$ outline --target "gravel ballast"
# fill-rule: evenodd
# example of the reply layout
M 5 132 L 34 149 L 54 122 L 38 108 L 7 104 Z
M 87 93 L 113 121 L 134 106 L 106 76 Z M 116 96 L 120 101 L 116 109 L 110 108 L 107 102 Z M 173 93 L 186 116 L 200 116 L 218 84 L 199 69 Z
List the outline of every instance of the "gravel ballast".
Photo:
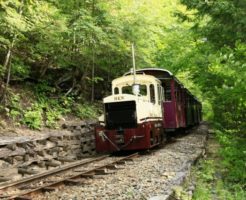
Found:
M 46 193 L 38 199 L 46 199 L 81 200 L 79 199 L 88 200 L 129 200 L 134 199 L 163 200 L 168 199 L 173 192 L 174 187 L 183 183 L 184 179 L 189 175 L 191 166 L 194 162 L 204 154 L 206 144 L 208 129 L 204 124 L 192 130 L 190 134 L 182 137 L 176 138 L 175 142 L 169 144 L 161 149 L 147 155 L 144 155 L 134 159 L 134 162 L 130 162 L 121 169 L 116 170 L 114 174 L 97 176 L 92 179 L 86 179 L 83 185 L 65 187 L 54 192 Z

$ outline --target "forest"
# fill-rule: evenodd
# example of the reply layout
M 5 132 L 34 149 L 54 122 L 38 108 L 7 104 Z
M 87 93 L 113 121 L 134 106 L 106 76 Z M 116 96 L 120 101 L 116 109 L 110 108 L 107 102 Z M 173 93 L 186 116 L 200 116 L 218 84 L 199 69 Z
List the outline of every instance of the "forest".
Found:
M 114 0 L 110 1 L 102 0 L 0 0 L 0 127 L 5 127 L 8 123 L 19 127 L 23 126 L 38 130 L 43 127 L 56 128 L 58 120 L 65 116 L 75 116 L 82 119 L 97 117 L 101 110 L 100 100 L 106 95 L 110 93 L 110 84 L 111 80 L 132 68 L 131 43 L 135 43 L 136 64 L 137 68 L 155 67 L 168 69 L 175 74 L 186 87 L 196 95 L 203 105 L 203 119 L 209 122 L 212 127 L 221 146 L 218 153 L 220 158 L 219 163 L 205 162 L 199 182 L 200 186 L 195 194 L 194 199 L 212 199 L 212 187 L 217 195 L 217 199 L 245 199 L 246 179 L 246 60 L 246 1 L 242 0 L 130 0 Z

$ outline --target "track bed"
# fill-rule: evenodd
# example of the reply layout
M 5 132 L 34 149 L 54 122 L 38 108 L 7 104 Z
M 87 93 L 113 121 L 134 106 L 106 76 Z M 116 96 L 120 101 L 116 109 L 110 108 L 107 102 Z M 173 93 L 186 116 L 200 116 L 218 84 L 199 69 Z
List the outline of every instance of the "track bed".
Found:
M 174 139 L 174 141 L 159 149 L 150 152 L 149 154 L 137 157 L 130 165 L 122 166 L 122 170 L 117 170 L 114 174 L 97 176 L 96 178 L 92 178 L 86 179 L 83 185 L 69 187 L 53 192 L 47 193 L 38 199 L 43 200 L 52 199 L 56 200 L 60 199 L 95 200 L 93 199 L 113 200 L 133 200 L 137 199 L 162 200 L 168 199 L 172 196 L 174 187 L 183 183 L 184 179 L 189 175 L 192 164 L 204 155 L 207 138 L 207 125 L 202 125 L 192 130 L 188 135 Z
M 35 175 L 16 182 L 8 183 L 8 185 L 0 186 L 1 199 L 89 199 L 117 199 L 121 200 L 126 199 L 159 199 L 164 200 L 172 195 L 173 187 L 182 183 L 189 172 L 192 163 L 193 163 L 205 153 L 206 140 L 207 136 L 207 125 L 202 125 L 193 129 L 190 134 L 182 137 L 178 137 L 162 148 L 151 151 L 147 154 L 140 155 L 134 154 L 129 156 L 113 157 L 104 156 L 68 164 L 57 169 L 50 170 L 42 174 Z

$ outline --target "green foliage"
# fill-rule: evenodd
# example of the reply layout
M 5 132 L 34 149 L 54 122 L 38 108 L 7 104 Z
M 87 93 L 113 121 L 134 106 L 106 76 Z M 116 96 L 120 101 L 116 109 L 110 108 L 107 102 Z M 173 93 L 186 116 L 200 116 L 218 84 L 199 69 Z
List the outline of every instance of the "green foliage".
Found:
M 64 102 L 63 104 L 61 99 L 61 103 L 56 99 L 50 99 L 45 96 L 44 97 L 44 93 L 43 96 L 41 95 L 40 94 L 37 102 L 37 106 L 42 110 L 42 120 L 45 126 L 49 127 L 50 128 L 56 128 L 57 126 L 57 121 L 63 117 L 61 116 L 66 114 L 71 110 L 68 108 L 72 106 L 72 104 L 69 104 L 65 106 L 64 107 Z M 39 89 L 39 91 L 49 91 L 50 87 L 47 87 L 43 85 L 41 85 Z M 70 103 L 72 103 L 71 100 Z M 64 101 L 66 101 L 65 99 Z
M 95 118 L 99 115 L 101 108 L 96 104 L 83 103 L 86 101 L 84 99 L 82 102 L 81 98 L 76 98 L 72 96 L 64 96 L 58 99 L 56 98 L 50 98 L 49 95 L 53 95 L 53 87 L 48 86 L 46 82 L 42 82 L 37 84 L 34 91 L 34 94 L 30 94 L 30 91 L 27 89 L 31 86 L 27 86 L 26 90 L 19 91 L 19 93 L 10 92 L 9 103 L 6 108 L 2 107 L 0 112 L 6 112 L 7 116 L 13 120 L 14 124 L 19 126 L 24 125 L 32 129 L 42 129 L 43 127 L 54 128 L 58 128 L 58 124 L 59 120 L 63 118 L 67 115 L 74 115 L 82 119 L 88 119 Z
M 201 177 L 204 181 L 208 182 L 212 182 L 214 179 L 215 169 L 212 167 L 210 166 L 214 165 L 213 160 L 205 160 L 202 164 L 201 166 L 202 170 L 201 172 L 198 172 L 199 177 Z
M 10 104 L 8 106 L 7 112 L 7 116 L 8 116 L 15 121 L 18 121 L 22 115 L 22 109 L 20 105 L 20 95 L 16 94 L 12 94 L 10 97 Z
M 99 77 L 95 77 L 92 79 L 88 77 L 88 79 L 92 84 L 92 82 L 97 83 L 104 81 L 103 80 L 103 78 Z
M 25 111 L 24 116 L 22 122 L 24 124 L 28 126 L 29 128 L 34 129 L 40 129 L 42 125 L 43 121 L 42 120 L 42 109 L 36 104 L 35 103 L 32 107 L 27 109 L 27 111 Z
M 3 76 L 4 74 L 4 69 L 2 65 L 0 63 L 0 76 Z
M 246 28 L 245 13 L 246 6 L 245 1 L 224 0 L 220 1 L 182 0 L 181 2 L 187 6 L 188 11 L 183 12 L 177 11 L 175 12 L 186 24 L 177 29 L 172 30 L 167 34 L 165 46 L 162 46 L 156 57 L 158 65 L 173 71 L 179 78 L 203 103 L 204 118 L 210 120 L 219 133 L 218 138 L 222 146 L 220 153 L 221 158 L 219 171 L 223 180 L 221 184 L 214 179 L 214 173 L 216 168 L 215 163 L 205 163 L 199 175 L 202 180 L 198 184 L 198 188 L 194 199 L 214 199 L 214 197 L 209 191 L 213 188 L 212 183 L 216 182 L 219 195 L 223 199 L 245 199 L 245 193 L 241 191 L 245 186 L 245 151 L 246 105 L 246 72 L 246 53 L 245 32 Z M 236 185 L 236 190 L 233 186 Z
M 23 79 L 29 77 L 30 71 L 30 67 L 25 65 L 22 61 L 18 60 L 17 60 L 13 62 L 12 67 L 12 77 L 15 79 Z
M 199 163 L 199 168 L 195 169 L 193 172 L 196 178 L 197 186 L 195 191 L 193 197 L 194 200 L 200 200 L 200 199 L 204 200 L 217 199 L 238 200 L 245 199 L 246 193 L 243 189 L 243 188 L 240 184 L 236 183 L 232 185 L 228 185 L 227 180 L 221 179 L 222 174 L 224 169 L 224 166 L 220 164 L 219 160 L 204 160 Z M 216 158 L 218 159 L 218 154 Z
M 39 82 L 39 83 L 35 85 L 34 91 L 36 96 L 40 98 L 40 101 L 46 101 L 41 98 L 46 98 L 44 97 L 51 95 L 54 91 L 55 93 L 55 88 L 51 86 L 50 85 L 47 81 L 43 81 Z
M 223 176 L 227 177 L 221 187 L 227 186 L 231 184 L 243 184 L 246 176 L 240 176 L 245 162 L 245 147 L 246 89 L 246 41 L 245 37 L 246 27 L 245 13 L 246 3 L 242 0 L 205 1 L 201 0 L 181 0 L 182 5 L 176 0 L 135 1 L 127 0 L 106 1 L 90 0 L 74 0 L 70 1 L 58 0 L 28 1 L 14 0 L 0 1 L 0 90 L 5 86 L 8 69 L 10 69 L 10 83 L 21 86 L 29 85 L 35 97 L 32 102 L 21 105 L 24 95 L 15 95 L 10 92 L 7 96 L 9 101 L 3 109 L 12 120 L 17 122 L 22 118 L 21 123 L 38 130 L 44 125 L 55 129 L 58 120 L 64 115 L 72 113 L 83 119 L 96 117 L 100 109 L 86 103 L 93 92 L 93 86 L 99 94 L 97 98 L 101 100 L 103 92 L 109 89 L 108 83 L 114 78 L 129 70 L 132 65 L 130 48 L 133 41 L 136 47 L 136 62 L 138 68 L 153 66 L 159 66 L 170 70 L 183 82 L 186 87 L 202 101 L 203 105 L 204 118 L 212 121 L 214 126 L 222 133 L 217 135 L 222 145 L 221 155 L 223 159 L 222 163 L 225 169 Z M 214 171 L 204 167 L 205 174 L 200 174 L 207 184 L 213 180 Z M 4 65 L 9 54 L 9 65 Z M 23 84 L 23 80 L 31 82 Z M 213 162 L 206 165 L 212 166 Z
M 61 117 L 62 116 L 60 111 L 58 110 L 53 109 L 49 109 L 46 113 L 46 126 L 52 128 L 56 127 L 57 125 L 56 123 Z
M 231 183 L 235 183 L 244 184 L 246 181 L 246 174 L 241 172 L 245 171 L 246 156 L 246 141 L 244 138 L 240 138 L 240 135 L 236 132 L 233 133 L 228 131 L 227 132 L 223 132 L 217 131 L 217 136 L 223 148 L 221 148 L 220 153 L 220 154 L 223 159 L 222 163 L 224 167 L 224 178 L 227 182 Z
M 223 47 L 224 45 L 233 47 L 237 41 L 246 42 L 245 38 L 246 24 L 245 17 L 246 19 L 246 4 L 244 0 L 232 0 L 214 1 L 192 0 L 180 0 L 185 4 L 186 4 L 189 9 L 195 9 L 199 10 L 196 13 L 198 19 L 199 18 L 206 17 L 206 25 L 202 26 L 201 24 L 197 25 L 199 32 L 203 35 L 208 38 L 208 40 L 218 47 Z
M 82 103 L 84 104 L 76 104 L 74 110 L 74 111 L 79 118 L 84 119 L 96 118 L 98 115 L 98 110 L 100 110 L 96 107 L 87 103 Z
M 210 192 L 211 192 L 211 188 L 209 188 L 204 185 L 200 182 L 198 182 L 198 185 L 192 198 L 194 200 L 210 200 L 212 199 L 211 195 L 212 196 Z
M 8 50 L 11 49 L 11 80 L 20 80 L 28 78 L 32 79 L 38 82 L 38 87 L 50 87 L 51 93 L 68 92 L 74 95 L 83 95 L 88 98 L 94 91 L 89 91 L 95 88 L 101 90 L 107 89 L 107 83 L 113 78 L 124 73 L 132 67 L 131 54 L 131 43 L 134 42 L 136 47 L 136 54 L 137 66 L 140 68 L 156 64 L 156 53 L 166 45 L 166 32 L 169 32 L 169 36 L 182 27 L 172 15 L 174 9 L 184 12 L 184 7 L 177 3 L 179 1 L 163 0 L 150 1 L 146 0 L 142 1 L 131 1 L 119 0 L 112 2 L 108 2 L 93 0 L 75 0 L 68 2 L 63 0 L 53 1 L 29 1 L 11 0 L 0 3 L 1 10 L 0 17 L 1 26 L 0 31 L 0 60 L 4 61 L 6 59 Z M 2 83 L 6 76 L 7 65 L 4 70 L 0 68 L 1 79 Z M 61 72 L 63 68 L 65 72 L 57 75 L 55 71 Z M 48 93 L 49 88 L 42 88 L 47 90 L 42 92 Z M 101 84 L 103 80 L 108 80 L 103 84 Z M 102 96 L 98 97 L 95 95 L 99 100 Z M 178 36 L 179 32 L 174 33 Z M 55 70 L 50 73 L 51 69 Z

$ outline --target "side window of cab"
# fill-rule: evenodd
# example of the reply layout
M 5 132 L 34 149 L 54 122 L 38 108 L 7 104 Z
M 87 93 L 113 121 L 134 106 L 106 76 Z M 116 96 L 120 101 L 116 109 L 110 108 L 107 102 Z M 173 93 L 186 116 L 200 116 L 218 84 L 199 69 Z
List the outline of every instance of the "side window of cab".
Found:
M 158 83 L 157 89 L 158 87 L 158 104 L 160 105 L 163 100 L 163 89 Z
M 149 87 L 150 91 L 150 102 L 154 104 L 156 103 L 155 92 L 155 88 L 153 84 L 152 83 Z
M 114 89 L 114 94 L 119 94 L 119 89 L 120 88 L 116 87 Z

